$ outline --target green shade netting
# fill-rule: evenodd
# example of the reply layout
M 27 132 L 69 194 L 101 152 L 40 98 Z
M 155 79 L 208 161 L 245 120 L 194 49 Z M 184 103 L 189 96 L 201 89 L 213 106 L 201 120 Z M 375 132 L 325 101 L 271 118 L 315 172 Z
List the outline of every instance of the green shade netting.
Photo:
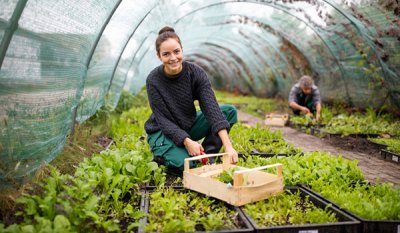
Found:
M 138 1 L 107 0 L 103 1 L 0 0 L 0 172 L 1 188 L 9 187 L 31 176 L 41 165 L 54 159 L 62 149 L 75 124 L 87 120 L 101 107 L 106 105 L 115 108 L 124 89 L 136 94 L 145 84 L 147 74 L 159 64 L 154 45 L 158 32 L 165 25 L 173 26 L 182 40 L 185 58 L 202 66 L 208 73 L 214 88 L 264 97 L 281 97 L 286 98 L 292 85 L 304 74 L 312 75 L 320 89 L 324 102 L 342 101 L 357 107 L 380 106 L 384 104 L 395 111 L 400 110 L 400 18 L 395 14 L 396 6 L 385 4 L 386 8 L 377 4 L 382 1 L 335 0 L 291 1 L 287 0 L 239 1 L 206 0 Z

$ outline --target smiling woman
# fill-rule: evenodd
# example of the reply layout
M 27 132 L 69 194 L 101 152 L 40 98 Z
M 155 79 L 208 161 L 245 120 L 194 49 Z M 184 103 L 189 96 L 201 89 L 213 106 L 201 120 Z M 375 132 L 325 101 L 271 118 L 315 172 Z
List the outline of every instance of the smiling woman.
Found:
M 146 86 L 152 114 L 145 124 L 145 128 L 150 146 L 156 161 L 166 166 L 172 174 L 181 176 L 183 171 L 183 163 L 185 158 L 206 153 L 218 153 L 223 145 L 224 151 L 230 154 L 233 163 L 237 162 L 238 155 L 229 138 L 228 133 L 231 126 L 237 122 L 237 116 L 236 109 L 230 105 L 219 106 L 207 75 L 203 69 L 192 63 L 183 60 L 183 51 L 181 42 L 173 27 L 164 27 L 160 31 L 155 44 L 158 57 L 163 64 L 152 70 L 147 78 Z M 199 101 L 201 111 L 197 112 L 194 103 L 195 99 Z M 196 141 L 205 138 L 202 144 Z M 196 165 L 192 162 L 191 166 Z

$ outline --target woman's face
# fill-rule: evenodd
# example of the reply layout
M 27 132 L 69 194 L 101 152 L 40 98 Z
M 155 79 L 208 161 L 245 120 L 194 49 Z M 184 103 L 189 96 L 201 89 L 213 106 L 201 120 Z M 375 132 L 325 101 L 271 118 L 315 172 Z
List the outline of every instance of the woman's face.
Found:
M 158 55 L 160 59 L 164 66 L 164 72 L 169 75 L 175 75 L 181 72 L 182 70 L 183 52 L 181 47 L 177 40 L 173 39 L 174 38 L 170 38 L 160 44 L 160 51 Z

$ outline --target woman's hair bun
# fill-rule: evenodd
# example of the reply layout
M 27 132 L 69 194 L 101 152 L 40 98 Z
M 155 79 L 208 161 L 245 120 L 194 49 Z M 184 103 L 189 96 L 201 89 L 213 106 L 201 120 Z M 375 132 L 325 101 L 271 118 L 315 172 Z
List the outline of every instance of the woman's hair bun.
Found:
M 163 27 L 159 32 L 158 35 L 160 35 L 165 32 L 171 32 L 175 33 L 175 32 L 174 28 L 167 26 Z

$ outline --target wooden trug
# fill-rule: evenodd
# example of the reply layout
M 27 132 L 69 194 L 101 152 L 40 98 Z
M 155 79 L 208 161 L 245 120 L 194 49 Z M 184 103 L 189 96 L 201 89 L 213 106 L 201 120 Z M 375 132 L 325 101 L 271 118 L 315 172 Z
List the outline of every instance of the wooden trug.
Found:
M 183 182 L 185 188 L 196 191 L 221 200 L 235 206 L 241 206 L 253 202 L 265 199 L 278 194 L 283 191 L 284 185 L 283 186 L 282 164 L 279 163 L 250 169 L 244 167 L 240 167 L 235 165 L 230 163 L 230 156 L 224 152 L 219 154 L 211 154 L 198 156 L 185 159 L 184 165 Z M 204 165 L 204 166 L 190 169 L 188 161 L 211 157 L 215 157 L 219 156 L 223 156 L 223 164 L 218 164 Z M 216 179 L 217 176 L 225 170 L 236 167 L 240 169 L 234 172 L 233 185 L 229 185 Z M 259 170 L 267 169 L 267 168 L 276 167 L 277 174 L 273 174 L 261 171 Z
M 265 125 L 272 126 L 284 126 L 288 123 L 289 117 L 289 115 L 287 114 L 280 114 L 268 113 L 270 114 L 266 114 L 265 122 L 264 120 Z

